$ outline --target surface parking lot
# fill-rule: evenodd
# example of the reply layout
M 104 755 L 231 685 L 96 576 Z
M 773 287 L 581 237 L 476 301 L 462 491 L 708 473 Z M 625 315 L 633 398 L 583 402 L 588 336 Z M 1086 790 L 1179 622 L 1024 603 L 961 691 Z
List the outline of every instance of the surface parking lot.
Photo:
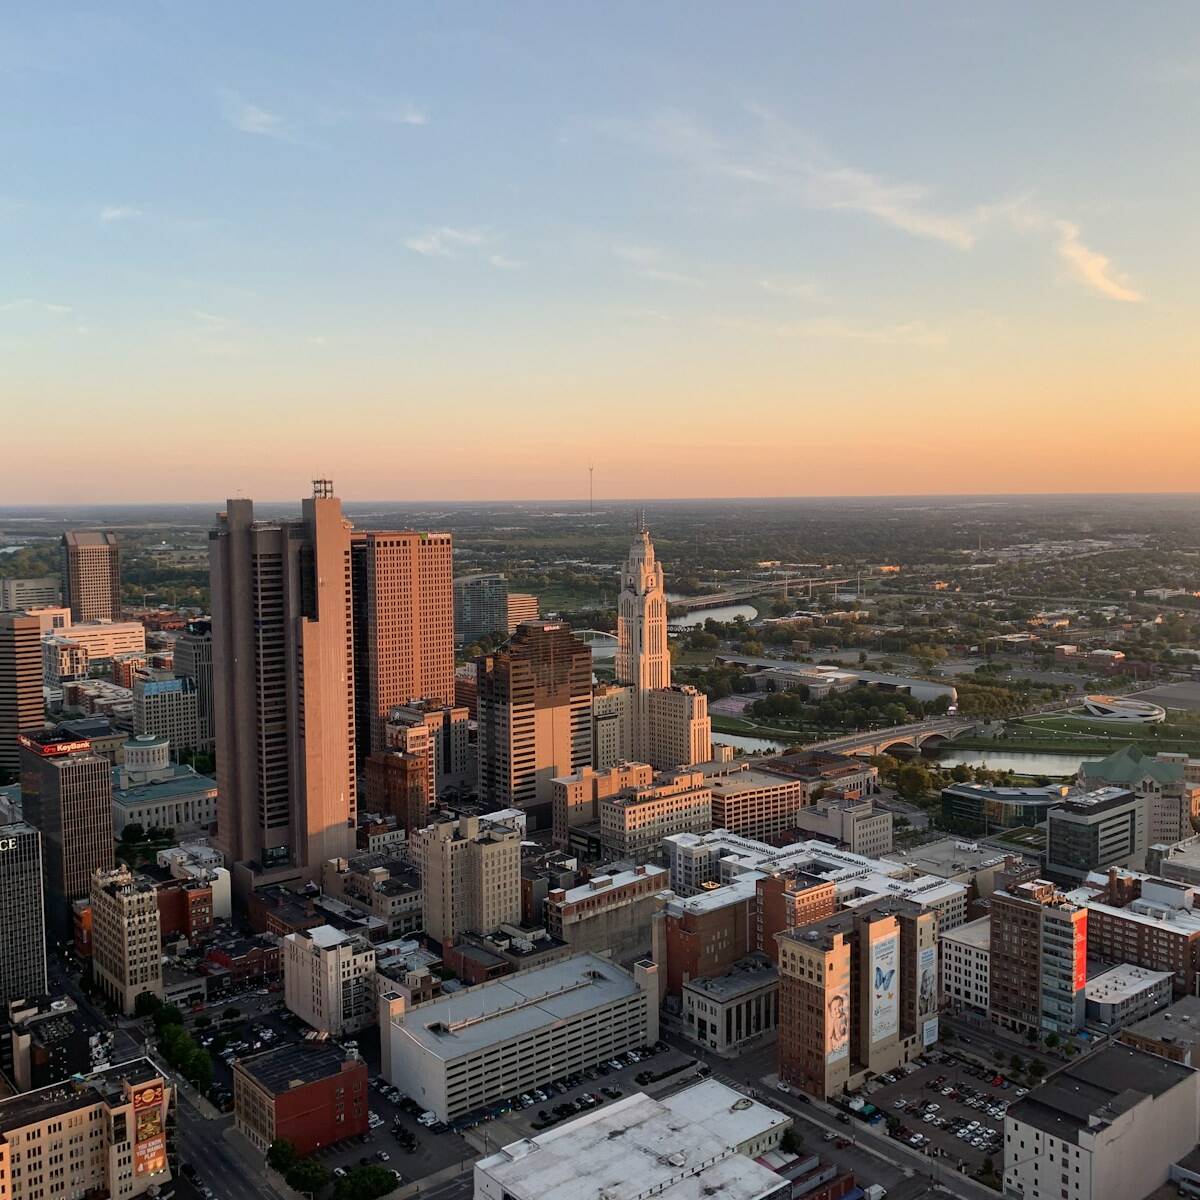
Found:
M 965 1166 L 974 1172 L 988 1157 L 998 1169 L 1002 1163 L 1004 1116 L 1008 1106 L 1026 1091 L 987 1069 L 965 1065 L 940 1053 L 929 1056 L 929 1063 L 910 1075 L 881 1076 L 867 1087 L 868 1099 L 886 1115 L 898 1118 L 899 1124 L 893 1135 L 956 1167 Z

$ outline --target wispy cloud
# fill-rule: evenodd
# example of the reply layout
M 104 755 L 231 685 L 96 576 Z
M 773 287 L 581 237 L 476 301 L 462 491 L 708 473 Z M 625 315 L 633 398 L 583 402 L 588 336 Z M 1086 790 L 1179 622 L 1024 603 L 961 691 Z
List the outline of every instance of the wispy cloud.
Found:
M 429 115 L 427 110 L 414 104 L 407 103 L 398 107 L 387 109 L 382 116 L 384 120 L 393 124 L 416 126 L 423 126 L 429 124 Z
M 828 303 L 828 298 L 819 284 L 809 280 L 792 280 L 767 278 L 759 281 L 759 286 L 767 292 L 792 299 L 813 303 Z
M 485 236 L 481 231 L 470 229 L 459 229 L 447 226 L 443 226 L 406 239 L 403 244 L 414 252 L 425 256 L 434 257 L 454 258 L 465 249 L 479 247 L 485 242 Z
M 494 268 L 508 271 L 522 269 L 525 264 L 494 247 L 495 239 L 483 230 L 471 228 L 464 229 L 447 226 L 440 226 L 403 240 L 404 245 L 413 252 L 429 258 L 456 259 L 471 259 L 484 262 Z
M 1071 266 L 1077 276 L 1094 289 L 1113 299 L 1137 303 L 1145 300 L 1142 295 L 1113 276 L 1109 258 L 1085 245 L 1080 239 L 1080 229 L 1075 223 L 1059 219 L 1054 223 L 1059 235 L 1057 250 L 1060 257 Z
M 1049 241 L 1054 254 L 1070 264 L 1079 280 L 1109 298 L 1135 302 L 1144 298 L 1119 277 L 1107 257 L 1082 243 L 1075 223 L 1040 211 L 1028 194 L 955 212 L 938 203 L 934 189 L 923 183 L 894 180 L 839 160 L 817 141 L 766 109 L 748 106 L 752 125 L 727 139 L 687 114 L 667 111 L 641 123 L 603 123 L 603 131 L 642 146 L 698 174 L 729 180 L 776 204 L 791 204 L 815 210 L 856 212 L 915 237 L 940 243 L 961 251 L 971 251 L 983 235 L 1001 229 Z
M 639 277 L 655 281 L 691 286 L 698 286 L 703 282 L 700 278 L 677 270 L 668 265 L 664 252 L 658 248 L 644 245 L 620 245 L 615 248 L 614 252 L 618 258 L 631 267 Z
M 56 316 L 63 316 L 69 314 L 73 311 L 72 306 L 42 301 L 28 297 L 19 298 L 0 304 L 0 312 L 8 312 L 27 311 L 40 312 Z
M 220 95 L 222 111 L 227 122 L 239 131 L 250 134 L 288 140 L 290 136 L 284 119 L 280 116 L 248 101 L 238 93 L 233 91 L 222 91 Z
M 125 205 L 106 205 L 99 211 L 98 220 L 102 223 L 111 223 L 138 219 L 145 215 L 144 210 L 135 206 Z

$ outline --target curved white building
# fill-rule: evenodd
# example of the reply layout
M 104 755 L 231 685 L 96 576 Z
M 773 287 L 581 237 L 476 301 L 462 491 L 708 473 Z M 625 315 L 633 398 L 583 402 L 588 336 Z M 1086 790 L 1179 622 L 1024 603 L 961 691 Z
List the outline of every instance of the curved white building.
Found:
M 1083 705 L 1084 714 L 1088 719 L 1139 724 L 1162 723 L 1166 717 L 1166 709 L 1150 702 L 1106 695 L 1094 694 L 1085 697 Z

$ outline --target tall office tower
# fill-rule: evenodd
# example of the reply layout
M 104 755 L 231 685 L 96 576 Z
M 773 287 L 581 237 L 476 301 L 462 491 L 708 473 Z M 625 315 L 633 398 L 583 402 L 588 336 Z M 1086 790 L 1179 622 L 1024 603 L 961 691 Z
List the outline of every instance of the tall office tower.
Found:
M 0 774 L 17 771 L 20 763 L 19 733 L 38 730 L 43 726 L 42 661 L 41 632 L 39 618 L 22 613 L 0 612 Z
M 210 535 L 215 738 L 219 792 L 218 842 L 233 870 L 238 891 L 287 878 L 315 878 L 325 860 L 353 853 L 356 792 L 351 530 L 328 480 L 316 480 L 312 498 L 303 500 L 301 519 L 255 522 L 251 500 L 230 499 Z
M 601 682 L 593 684 L 592 711 L 593 767 L 599 771 L 607 770 L 628 759 L 631 753 L 629 742 L 630 718 L 633 691 L 630 687 Z
M 385 747 L 385 725 L 391 708 L 418 697 L 453 703 L 455 662 L 451 534 L 407 531 L 364 531 L 351 534 L 354 617 L 355 693 L 358 761 Z
M 510 636 L 520 624 L 528 620 L 537 621 L 540 615 L 538 598 L 534 594 L 509 592 L 506 599 L 506 616 L 505 631 Z
M 20 735 L 21 755 L 20 785 L 24 820 L 41 832 L 48 937 L 57 940 L 69 935 L 71 928 L 71 902 L 89 895 L 92 875 L 98 869 L 111 869 L 114 859 L 112 796 L 113 779 L 111 762 L 94 752 L 89 741 L 63 733 L 41 732 Z
M 114 533 L 103 531 L 67 531 L 62 538 L 62 575 L 66 602 L 71 610 L 73 622 L 106 620 L 119 621 L 121 614 L 121 592 L 118 542 Z
M 526 811 L 532 829 L 550 827 L 554 777 L 572 774 L 591 764 L 591 650 L 562 623 L 531 622 L 520 625 L 506 650 L 477 660 L 479 790 L 483 800 Z
M 137 997 L 146 991 L 161 999 L 163 992 L 161 931 L 157 891 L 148 881 L 136 881 L 126 865 L 110 870 L 97 870 L 92 877 L 90 892 L 92 919 L 92 959 L 96 980 L 102 993 L 128 1017 L 134 1014 Z
M 432 778 L 431 797 L 436 798 L 447 792 L 469 787 L 476 781 L 469 736 L 469 713 L 466 708 L 434 701 L 416 700 L 390 710 L 385 731 L 385 741 L 388 748 L 415 749 L 409 742 L 415 736 L 411 731 L 421 728 L 427 732 L 427 743 L 431 752 Z
M 41 841 L 38 830 L 23 821 L 0 824 L 0 929 L 4 929 L 5 947 L 0 957 L 0 1005 L 6 1006 L 13 999 L 39 996 L 47 991 L 45 922 L 44 918 Z
M 0 611 L 17 609 L 59 605 L 61 601 L 61 582 L 57 576 L 32 578 L 12 578 L 0 580 Z
M 165 671 L 152 671 L 135 679 L 133 686 L 134 733 L 151 735 L 168 739 L 177 752 L 196 749 L 198 741 L 198 706 L 196 681 L 189 676 L 177 676 Z
M 494 826 L 482 828 L 478 817 L 465 817 L 432 825 L 416 834 L 420 843 L 415 856 L 421 861 L 425 930 L 443 945 L 450 945 L 461 932 L 490 933 L 502 924 L 518 924 L 521 916 L 520 884 L 521 836 L 517 831 Z
M 462 645 L 469 645 L 480 637 L 498 634 L 507 630 L 507 601 L 509 586 L 505 576 L 497 573 L 476 573 L 454 578 L 453 585 L 455 640 Z
M 1069 899 L 1046 880 L 1030 880 L 992 893 L 991 904 L 989 981 L 991 1016 L 1002 1026 L 1024 1032 L 1075 1033 L 1084 1022 L 1087 967 L 1087 907 Z
M 197 706 L 196 737 L 198 750 L 212 750 L 214 736 L 213 649 L 211 621 L 197 620 L 188 623 L 177 636 L 174 647 L 174 671 L 178 676 L 192 679 L 195 683 Z
M 615 668 L 615 682 L 632 687 L 630 720 L 631 748 L 634 758 L 649 760 L 650 722 L 647 694 L 650 690 L 669 687 L 671 679 L 663 569 L 656 559 L 653 544 L 642 522 L 621 573 L 621 589 L 618 599 L 618 641 Z
M 711 726 L 705 694 L 690 685 L 675 685 L 643 693 L 646 718 L 644 745 L 647 760 L 657 771 L 710 762 L 712 757 Z

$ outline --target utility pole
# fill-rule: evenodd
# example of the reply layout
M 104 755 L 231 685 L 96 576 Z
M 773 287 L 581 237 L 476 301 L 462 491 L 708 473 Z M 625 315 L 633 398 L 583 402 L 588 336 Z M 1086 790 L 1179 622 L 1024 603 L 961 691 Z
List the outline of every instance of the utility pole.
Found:
M 590 462 L 588 467 L 589 479 L 589 515 L 593 515 L 594 511 L 594 492 L 593 487 L 594 465 Z

